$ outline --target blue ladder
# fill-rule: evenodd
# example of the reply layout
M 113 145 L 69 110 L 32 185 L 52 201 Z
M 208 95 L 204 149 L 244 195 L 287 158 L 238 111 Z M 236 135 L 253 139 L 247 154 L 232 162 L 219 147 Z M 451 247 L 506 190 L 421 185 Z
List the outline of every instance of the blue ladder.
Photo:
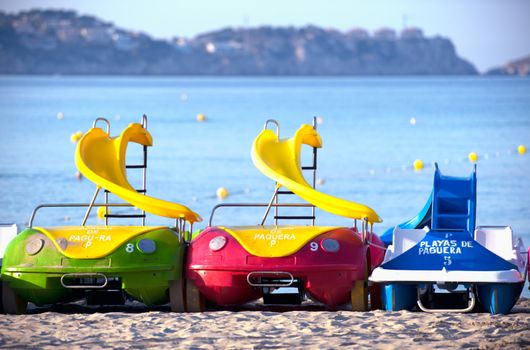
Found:
M 472 234 L 475 228 L 477 184 L 476 177 L 476 164 L 472 173 L 469 177 L 455 177 L 442 175 L 436 163 L 435 164 L 436 169 L 434 179 L 432 205 L 432 218 L 431 229 L 438 230 L 464 230 Z

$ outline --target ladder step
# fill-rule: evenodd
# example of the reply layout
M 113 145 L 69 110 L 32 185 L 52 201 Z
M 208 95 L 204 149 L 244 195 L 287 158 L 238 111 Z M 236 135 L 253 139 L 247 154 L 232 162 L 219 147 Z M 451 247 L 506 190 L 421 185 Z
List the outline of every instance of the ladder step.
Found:
M 467 213 L 465 214 L 446 213 L 442 213 L 438 212 L 437 215 L 437 217 L 450 218 L 466 218 L 470 216 Z
M 146 189 L 134 189 L 138 192 L 141 193 L 145 193 L 147 192 Z M 111 192 L 105 189 L 104 192 L 107 193 L 111 193 Z
M 108 214 L 104 216 L 108 218 L 144 218 L 147 216 L 144 214 Z
M 314 166 L 302 166 L 302 170 L 316 170 L 316 167 Z
M 277 192 L 279 193 L 277 194 L 293 194 L 295 193 L 289 190 L 281 190 Z
M 126 168 L 129 169 L 141 169 L 146 168 L 148 167 L 144 164 L 140 165 L 126 165 Z
M 315 216 L 274 216 L 274 219 L 279 220 L 314 220 L 315 218 Z

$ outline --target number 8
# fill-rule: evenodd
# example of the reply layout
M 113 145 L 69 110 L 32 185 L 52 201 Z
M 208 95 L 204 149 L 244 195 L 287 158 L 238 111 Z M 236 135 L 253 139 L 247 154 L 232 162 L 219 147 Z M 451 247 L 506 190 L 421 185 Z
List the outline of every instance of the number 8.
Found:
M 130 243 L 129 242 L 126 246 L 125 251 L 128 253 L 132 253 L 134 250 L 134 244 Z

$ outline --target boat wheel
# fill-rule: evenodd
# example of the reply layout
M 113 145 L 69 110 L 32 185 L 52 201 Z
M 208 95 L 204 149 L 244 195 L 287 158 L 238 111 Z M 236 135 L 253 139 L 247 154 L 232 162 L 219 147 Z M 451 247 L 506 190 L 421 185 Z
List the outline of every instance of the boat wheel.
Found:
M 204 297 L 193 283 L 191 280 L 186 280 L 186 291 L 185 295 L 186 303 L 186 308 L 188 312 L 203 312 L 205 309 L 206 301 Z
M 381 310 L 383 309 L 383 305 L 381 295 L 382 291 L 382 287 L 380 283 L 374 283 L 369 287 L 370 301 L 370 309 L 373 310 Z
M 364 280 L 356 280 L 351 292 L 351 297 L 352 311 L 368 311 L 368 288 L 367 284 L 368 276 L 368 265 L 369 264 L 365 263 L 365 267 Z
M 184 292 L 184 288 L 183 277 L 176 280 L 170 281 L 169 291 L 169 295 L 170 307 L 172 312 L 186 312 L 185 303 Z
M 2 301 L 4 312 L 7 314 L 25 314 L 27 307 L 27 301 L 18 296 L 14 291 L 6 282 L 2 282 Z

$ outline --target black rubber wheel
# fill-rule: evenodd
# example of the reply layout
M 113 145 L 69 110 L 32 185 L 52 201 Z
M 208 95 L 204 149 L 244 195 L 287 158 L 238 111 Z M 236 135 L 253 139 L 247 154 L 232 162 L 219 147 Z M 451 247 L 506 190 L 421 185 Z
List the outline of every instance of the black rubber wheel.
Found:
M 170 281 L 169 290 L 169 295 L 170 307 L 172 312 L 180 312 L 178 313 L 186 312 L 184 292 L 185 292 L 184 280 L 181 278 L 177 280 Z
M 186 303 L 186 308 L 188 312 L 204 312 L 206 305 L 206 301 L 204 297 L 193 283 L 191 280 L 186 280 L 186 291 L 185 295 Z
M 3 289 L 1 285 L 2 283 L 0 279 L 0 314 L 4 314 L 5 313 L 4 311 L 3 304 L 2 299 L 3 301 L 3 293 L 2 291 Z M 1 270 L 1 265 L 0 268 Z
M 5 314 L 22 314 L 26 313 L 27 305 L 27 301 L 18 296 L 14 291 L 6 282 L 2 281 L 2 303 Z
M 383 309 L 383 305 L 381 295 L 382 291 L 382 287 L 380 283 L 374 283 L 369 287 L 370 301 L 370 309 L 373 310 L 381 310 Z

